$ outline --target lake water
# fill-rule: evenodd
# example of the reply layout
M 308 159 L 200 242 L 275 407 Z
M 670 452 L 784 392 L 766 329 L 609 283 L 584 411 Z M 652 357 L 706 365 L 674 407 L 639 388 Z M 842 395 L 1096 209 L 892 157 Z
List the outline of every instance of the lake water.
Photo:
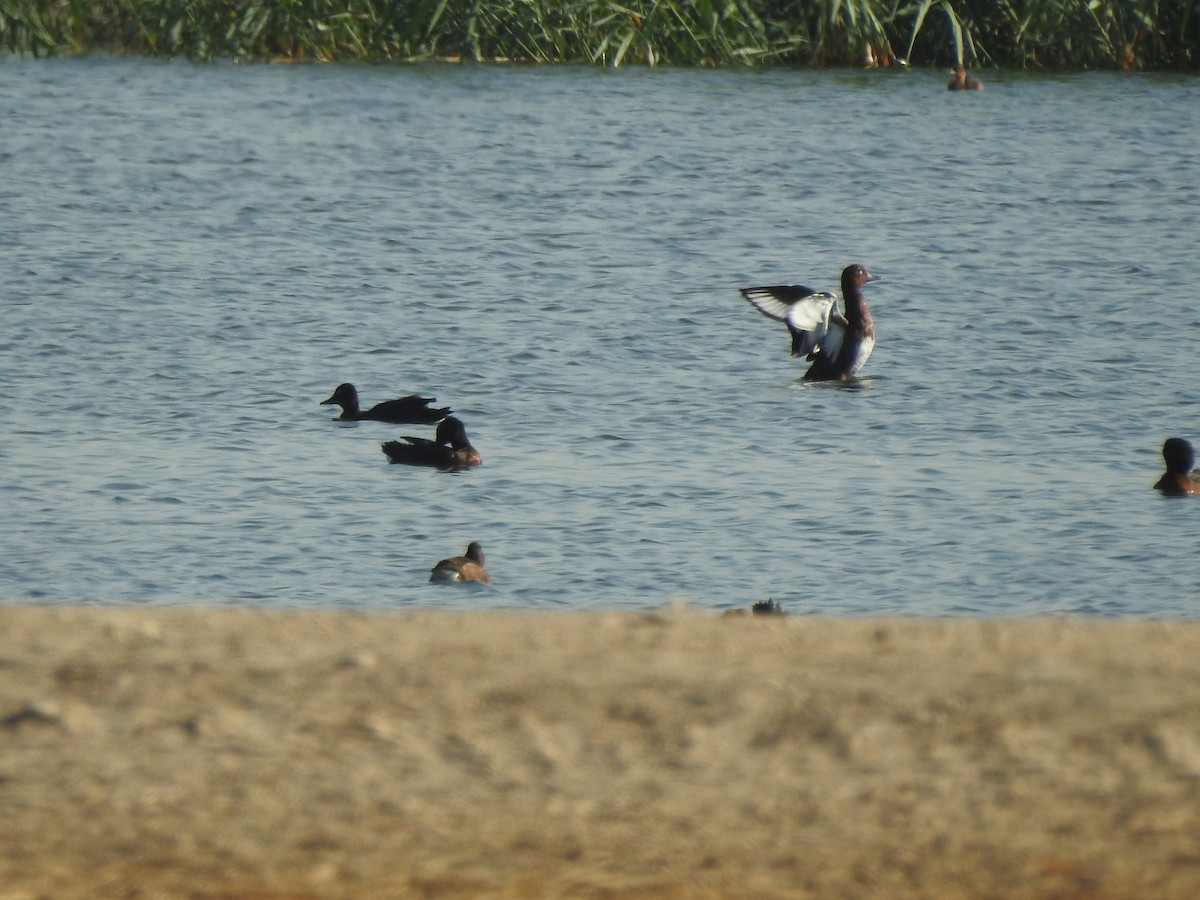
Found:
M 1161 442 L 1173 434 L 1200 442 L 1200 253 L 1200 78 L 1150 75 L 986 73 L 983 94 L 949 94 L 943 72 L 714 71 L 456 66 L 258 66 L 108 59 L 0 60 L 0 425 L 0 596 L 9 601 L 159 602 L 272 606 L 657 609 L 677 598 L 712 611 L 772 597 L 794 614 L 1200 616 L 1200 501 L 1157 496 Z M 836 291 L 839 270 L 857 260 L 883 279 L 867 288 L 880 339 L 857 386 L 803 384 L 783 326 L 763 318 L 737 295 L 738 286 L 792 281 Z M 431 427 L 333 423 L 334 408 L 317 405 L 343 380 L 357 384 L 366 404 L 417 391 L 455 407 L 486 463 L 457 475 L 387 464 L 380 442 Z M 490 588 L 428 585 L 430 566 L 479 539 L 495 582 Z

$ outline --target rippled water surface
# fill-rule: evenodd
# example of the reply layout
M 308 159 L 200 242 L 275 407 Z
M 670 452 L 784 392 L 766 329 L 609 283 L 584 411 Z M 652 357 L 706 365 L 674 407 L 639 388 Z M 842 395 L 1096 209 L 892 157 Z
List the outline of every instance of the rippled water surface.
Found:
M 983 94 L 948 94 L 942 72 L 736 72 L 451 66 L 209 66 L 134 60 L 0 60 L 0 258 L 5 276 L 0 301 L 0 597 L 10 600 L 391 607 L 659 608 L 674 597 L 711 610 L 773 597 L 791 612 L 833 614 L 1198 616 L 1200 502 L 1157 497 L 1161 441 L 1174 433 L 1200 443 L 1200 266 L 1196 238 L 1200 191 L 1200 80 L 1146 75 L 990 76 Z M 744 304 L 737 286 L 785 281 L 834 290 L 841 267 L 857 260 L 884 279 L 868 289 L 880 341 L 857 386 L 803 385 L 784 329 Z M 486 463 L 458 475 L 387 464 L 380 442 L 430 427 L 335 423 L 323 400 L 340 381 L 356 382 L 367 403 L 418 391 L 456 408 Z M 426 584 L 431 564 L 481 540 L 496 584 L 473 591 Z

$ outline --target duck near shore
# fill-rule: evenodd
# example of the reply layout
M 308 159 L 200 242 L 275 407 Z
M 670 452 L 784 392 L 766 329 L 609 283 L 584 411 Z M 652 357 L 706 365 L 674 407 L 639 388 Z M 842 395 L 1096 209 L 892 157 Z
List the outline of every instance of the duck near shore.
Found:
M 958 65 L 952 71 L 952 76 L 946 88 L 951 91 L 981 91 L 985 88 L 983 82 L 977 77 L 969 73 L 964 66 Z
M 484 568 L 485 558 L 480 543 L 473 541 L 467 547 L 464 555 L 440 560 L 431 571 L 430 582 L 458 583 L 463 582 L 491 583 L 491 578 Z

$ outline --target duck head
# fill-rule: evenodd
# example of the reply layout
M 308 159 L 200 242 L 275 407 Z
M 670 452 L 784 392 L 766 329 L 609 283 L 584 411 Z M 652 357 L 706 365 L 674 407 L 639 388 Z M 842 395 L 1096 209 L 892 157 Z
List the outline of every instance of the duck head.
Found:
M 1168 471 L 1173 474 L 1187 475 L 1194 467 L 1194 452 L 1191 444 L 1185 439 L 1172 437 L 1165 441 L 1162 451 Z
M 866 283 L 879 280 L 877 276 L 872 275 L 862 264 L 853 264 L 844 269 L 841 276 L 842 289 L 844 294 L 858 293 Z

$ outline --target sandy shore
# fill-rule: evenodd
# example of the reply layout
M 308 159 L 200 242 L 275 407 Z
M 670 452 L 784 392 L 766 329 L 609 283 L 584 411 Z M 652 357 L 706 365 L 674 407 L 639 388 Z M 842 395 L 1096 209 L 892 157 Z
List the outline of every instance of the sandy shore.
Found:
M 0 606 L 0 897 L 372 898 L 377 897 L 882 897 L 1189 898 L 1200 896 L 1200 625 L 1152 622 L 835 620 L 783 617 L 724 618 L 706 613 L 356 613 Z

